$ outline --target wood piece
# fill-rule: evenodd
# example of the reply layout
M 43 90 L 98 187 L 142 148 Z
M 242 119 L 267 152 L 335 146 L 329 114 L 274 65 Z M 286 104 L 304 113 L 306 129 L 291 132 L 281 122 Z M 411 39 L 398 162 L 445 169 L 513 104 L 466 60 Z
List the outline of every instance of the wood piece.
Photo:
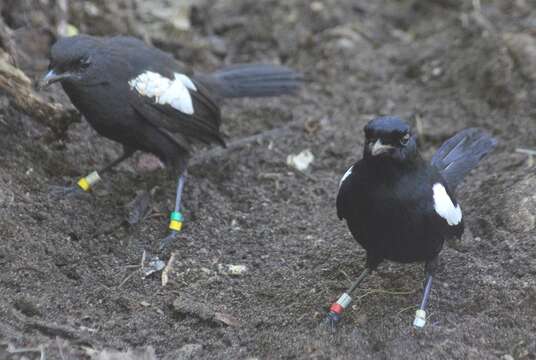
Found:
M 60 104 L 47 101 L 34 91 L 32 81 L 28 78 L 24 72 L 17 68 L 11 63 L 9 54 L 0 49 L 0 94 L 6 94 L 16 109 L 28 115 L 38 122 L 51 129 L 55 135 L 59 137 L 63 136 L 70 124 L 76 122 L 80 122 L 80 115 L 75 109 L 67 108 Z

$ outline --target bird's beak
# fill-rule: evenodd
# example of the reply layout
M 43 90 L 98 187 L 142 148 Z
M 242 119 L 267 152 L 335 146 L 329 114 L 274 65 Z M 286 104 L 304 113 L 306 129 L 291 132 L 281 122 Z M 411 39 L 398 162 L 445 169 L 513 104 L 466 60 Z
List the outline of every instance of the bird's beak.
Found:
M 390 145 L 386 145 L 381 142 L 381 139 L 377 139 L 375 143 L 371 146 L 370 147 L 371 154 L 374 156 L 376 156 L 378 155 L 386 152 L 393 148 L 394 147 Z
M 48 71 L 39 82 L 39 88 L 42 88 L 47 87 L 53 83 L 64 80 L 70 78 L 72 78 L 72 74 L 68 73 L 59 73 L 61 74 L 56 73 L 54 69 Z

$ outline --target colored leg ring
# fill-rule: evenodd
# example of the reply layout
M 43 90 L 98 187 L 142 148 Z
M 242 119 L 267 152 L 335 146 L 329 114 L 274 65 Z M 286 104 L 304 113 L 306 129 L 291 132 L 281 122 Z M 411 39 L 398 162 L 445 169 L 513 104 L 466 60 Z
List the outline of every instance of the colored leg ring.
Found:
M 90 191 L 92 186 L 101 180 L 100 176 L 99 176 L 97 171 L 93 171 L 85 177 L 79 179 L 78 184 L 77 182 L 78 185 L 83 191 L 88 192 Z
M 181 231 L 183 224 L 184 217 L 183 217 L 182 213 L 176 211 L 172 211 L 170 215 L 170 219 L 169 228 L 172 230 L 177 231 Z
M 85 177 L 81 178 L 80 178 L 77 184 L 82 190 L 86 192 L 90 191 L 91 187 L 91 186 Z

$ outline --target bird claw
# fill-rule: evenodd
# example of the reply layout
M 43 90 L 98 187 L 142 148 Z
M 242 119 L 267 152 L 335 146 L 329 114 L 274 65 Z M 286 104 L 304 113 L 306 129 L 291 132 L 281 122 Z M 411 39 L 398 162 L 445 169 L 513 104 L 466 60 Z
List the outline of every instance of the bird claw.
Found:
M 323 325 L 333 332 L 336 332 L 337 328 L 336 327 L 337 323 L 341 320 L 341 316 L 331 311 L 330 311 L 323 320 Z
M 151 196 L 149 192 L 144 191 L 137 194 L 136 198 L 131 201 L 127 206 L 128 212 L 127 220 L 130 225 L 134 225 L 137 224 L 145 218 L 149 212 L 151 203 Z
M 178 238 L 178 232 L 173 230 L 172 230 L 169 235 L 164 238 L 160 240 L 159 250 L 162 251 L 168 247 L 174 240 Z
M 67 186 L 69 187 L 52 185 L 50 186 L 49 187 L 49 195 L 50 195 L 57 198 L 66 197 L 80 197 L 87 194 L 78 186 Z

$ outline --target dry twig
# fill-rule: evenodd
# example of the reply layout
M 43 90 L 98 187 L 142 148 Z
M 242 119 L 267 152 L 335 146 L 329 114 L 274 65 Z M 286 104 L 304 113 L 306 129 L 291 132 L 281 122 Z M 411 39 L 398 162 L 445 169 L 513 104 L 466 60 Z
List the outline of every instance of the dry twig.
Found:
M 136 269 L 133 271 L 127 276 L 124 279 L 118 286 L 118 290 L 120 288 L 130 279 L 139 271 L 143 269 L 146 257 L 146 251 L 144 250 L 142 254 L 141 261 L 139 265 L 132 266 L 128 266 L 129 268 L 133 267 Z
M 281 127 L 269 130 L 228 143 L 226 148 L 215 148 L 202 153 L 192 158 L 189 165 L 194 165 L 206 162 L 213 159 L 227 154 L 233 150 L 253 143 L 257 143 L 264 140 L 277 137 L 289 132 L 292 127 L 299 125 L 303 125 L 303 120 L 295 120 Z

